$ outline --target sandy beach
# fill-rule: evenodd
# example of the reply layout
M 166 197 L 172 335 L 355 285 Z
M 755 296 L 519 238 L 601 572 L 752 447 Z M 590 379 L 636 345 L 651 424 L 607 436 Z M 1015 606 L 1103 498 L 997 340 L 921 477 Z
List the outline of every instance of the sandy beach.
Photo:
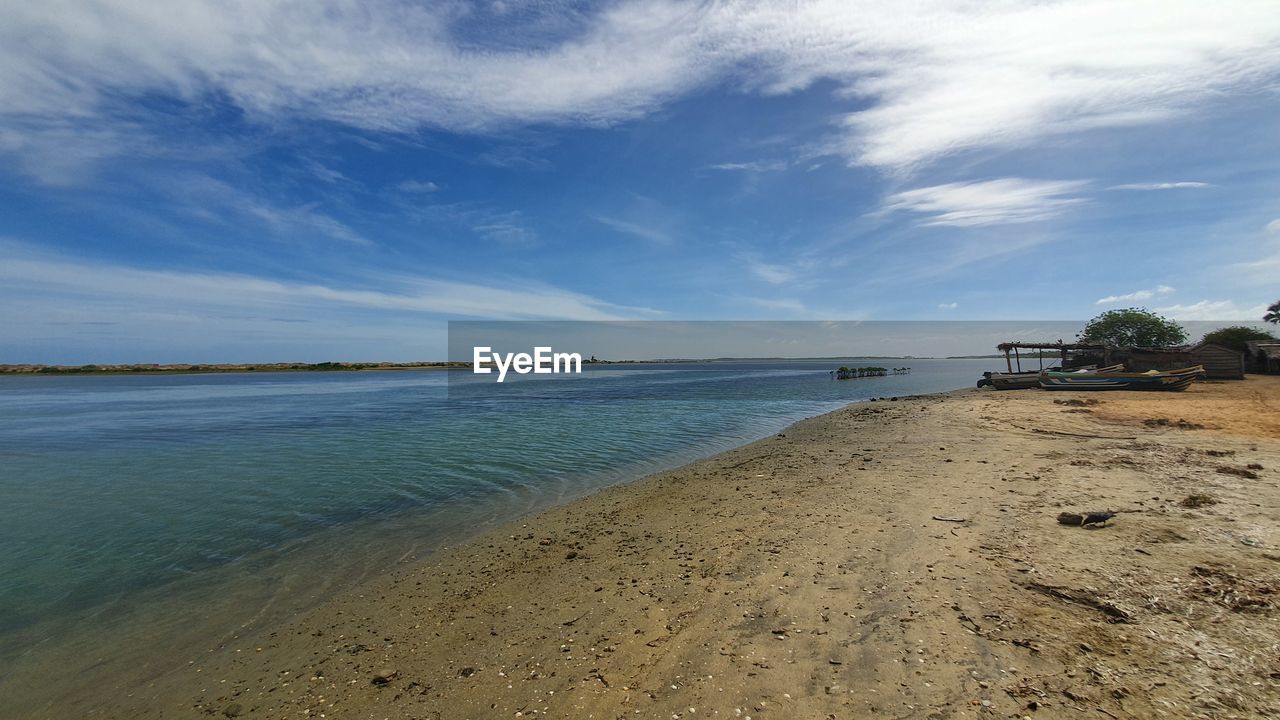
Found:
M 775 437 L 562 506 L 401 568 L 269 633 L 215 648 L 138 686 L 123 671 L 119 687 L 78 688 L 68 681 L 55 705 L 18 707 L 17 717 L 637 718 L 1276 717 L 1280 708 L 1280 377 L 1254 377 L 1242 382 L 1199 383 L 1184 393 L 975 391 L 859 403 L 794 425 Z M 1104 526 L 1081 528 L 1057 523 L 1059 512 L 1115 511 Z

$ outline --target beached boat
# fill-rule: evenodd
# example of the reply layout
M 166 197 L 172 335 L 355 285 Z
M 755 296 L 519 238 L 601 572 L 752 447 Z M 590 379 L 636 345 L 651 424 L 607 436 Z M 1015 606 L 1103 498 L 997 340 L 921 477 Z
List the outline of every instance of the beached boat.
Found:
M 1086 373 L 1054 372 L 1047 371 L 1040 374 L 1039 384 L 1043 389 L 1058 390 L 1111 390 L 1115 389 L 1138 390 L 1183 390 L 1205 374 L 1203 367 L 1199 365 L 1170 371 L 1149 371 L 1141 373 L 1113 372 L 1090 372 Z
M 983 387 L 989 385 L 998 390 L 1034 389 L 1040 387 L 1041 372 L 1058 372 L 1074 374 L 1083 372 L 1100 373 L 1110 373 L 1122 371 L 1124 365 L 1113 365 L 1102 368 L 1089 366 L 1067 370 L 1060 370 L 1056 368 L 1051 368 L 1045 371 L 1032 371 L 1016 373 L 1006 373 L 990 372 L 984 373 L 984 378 L 977 383 L 977 387 Z

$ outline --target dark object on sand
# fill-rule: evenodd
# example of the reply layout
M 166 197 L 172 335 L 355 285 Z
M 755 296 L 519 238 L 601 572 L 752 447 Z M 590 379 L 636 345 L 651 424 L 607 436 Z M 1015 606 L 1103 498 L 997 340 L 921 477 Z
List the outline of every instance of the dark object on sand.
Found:
M 1083 527 L 1088 525 L 1103 524 L 1115 516 L 1115 513 L 1107 511 L 1102 511 L 1098 512 L 1090 512 L 1082 514 L 1077 513 L 1063 512 L 1058 515 L 1057 520 L 1060 524 Z
M 1186 497 L 1179 503 L 1182 507 L 1191 508 L 1195 508 L 1217 504 L 1218 500 L 1206 494 L 1194 494 Z

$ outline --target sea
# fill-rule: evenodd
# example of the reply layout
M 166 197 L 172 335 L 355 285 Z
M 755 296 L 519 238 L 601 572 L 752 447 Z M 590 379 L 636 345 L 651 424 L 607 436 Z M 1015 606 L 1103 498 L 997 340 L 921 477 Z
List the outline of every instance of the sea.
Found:
M 983 370 L 996 369 L 994 360 L 844 359 L 586 365 L 582 377 L 512 376 L 501 386 L 465 371 L 416 370 L 157 375 L 0 376 L 0 676 L 29 689 L 52 667 L 90 658 L 95 667 L 170 662 L 207 651 L 230 639 L 261 631 L 338 594 L 483 531 L 610 486 L 684 464 L 778 432 L 792 422 L 870 398 L 931 393 L 972 386 Z M 910 373 L 836 381 L 829 372 L 840 366 L 911 367 Z

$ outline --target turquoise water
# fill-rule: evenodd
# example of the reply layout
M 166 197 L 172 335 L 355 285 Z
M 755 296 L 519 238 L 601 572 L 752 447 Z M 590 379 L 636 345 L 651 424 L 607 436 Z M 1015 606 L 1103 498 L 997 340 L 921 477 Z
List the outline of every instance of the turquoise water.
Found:
M 909 361 L 913 374 L 835 382 L 826 373 L 839 364 L 905 364 L 852 360 L 656 365 L 588 366 L 585 380 L 515 378 L 496 392 L 490 378 L 454 374 L 450 383 L 444 371 L 0 378 L 0 662 L 26 652 L 33 643 L 76 634 L 79 622 L 166 603 L 181 618 L 181 603 L 242 582 L 235 598 L 262 596 L 278 607 L 299 607 L 390 566 L 409 552 L 416 556 L 477 530 L 591 491 L 716 452 L 775 432 L 792 422 L 864 398 L 940 391 L 969 386 L 992 361 Z M 279 603 L 283 586 L 306 601 Z M 239 603 L 259 614 L 266 599 Z

